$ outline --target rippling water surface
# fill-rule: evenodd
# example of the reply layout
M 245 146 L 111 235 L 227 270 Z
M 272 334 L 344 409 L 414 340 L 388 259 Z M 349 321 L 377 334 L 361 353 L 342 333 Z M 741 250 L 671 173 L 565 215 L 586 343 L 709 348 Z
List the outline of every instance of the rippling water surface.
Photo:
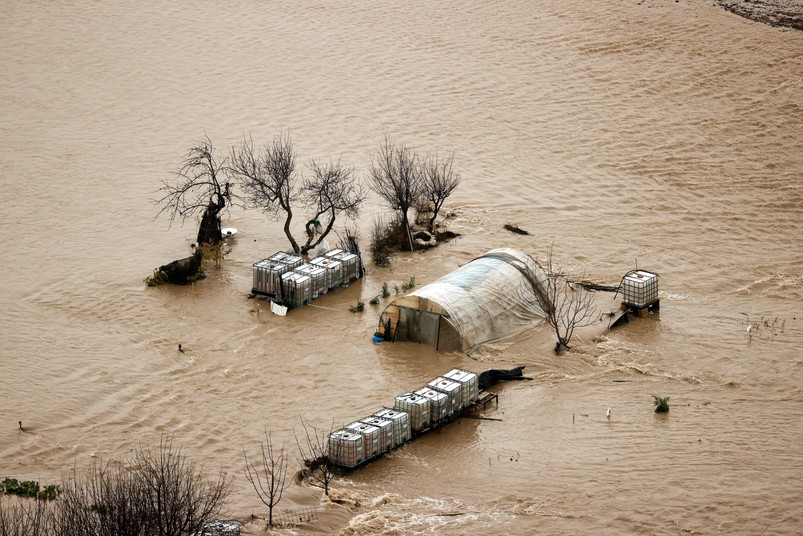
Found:
M 100 460 L 124 460 L 136 445 L 157 445 L 161 433 L 173 434 L 191 458 L 235 476 L 229 514 L 244 521 L 264 510 L 242 475 L 242 448 L 256 448 L 266 429 L 293 450 L 301 419 L 323 427 L 355 420 L 455 365 L 478 371 L 524 364 L 533 381 L 499 385 L 499 405 L 483 414 L 498 420 L 462 420 L 336 482 L 330 501 L 309 486 L 293 485 L 279 508 L 318 507 L 318 522 L 293 529 L 293 534 L 529 534 L 604 533 L 793 534 L 803 530 L 801 391 L 803 326 L 803 33 L 772 28 L 729 14 L 709 2 L 593 2 L 248 2 L 88 2 L 8 3 L 2 18 L 0 108 L 4 251 L 0 289 L 4 303 L 0 326 L 0 474 L 57 483 L 68 470 Z M 462 236 L 429 252 L 396 256 L 390 269 L 370 267 L 365 278 L 283 318 L 260 312 L 250 299 L 251 263 L 288 246 L 279 226 L 255 211 L 231 210 L 223 222 L 240 230 L 222 267 L 191 288 L 146 288 L 142 281 L 154 267 L 187 254 L 196 222 L 168 227 L 151 200 L 193 142 L 206 135 L 224 152 L 246 132 L 263 141 L 283 131 L 291 135 L 301 160 L 339 158 L 363 174 L 384 133 L 420 152 L 452 150 L 464 183 L 447 202 L 448 226 Z M 516 247 L 542 259 L 550 248 L 565 271 L 612 285 L 636 265 L 660 273 L 661 312 L 608 333 L 599 325 L 583 331 L 571 353 L 555 357 L 552 336 L 542 327 L 473 355 L 444 355 L 416 344 L 371 345 L 380 305 L 352 315 L 347 307 L 411 278 L 424 285 L 494 247 Z M 366 245 L 372 220 L 387 211 L 372 197 L 358 225 Z M 670 415 L 653 413 L 652 395 L 670 396 Z M 613 307 L 610 294 L 599 293 L 600 312 Z M 533 235 L 514 235 L 501 228 L 509 222 Z M 259 520 L 248 522 L 252 534 L 263 533 Z

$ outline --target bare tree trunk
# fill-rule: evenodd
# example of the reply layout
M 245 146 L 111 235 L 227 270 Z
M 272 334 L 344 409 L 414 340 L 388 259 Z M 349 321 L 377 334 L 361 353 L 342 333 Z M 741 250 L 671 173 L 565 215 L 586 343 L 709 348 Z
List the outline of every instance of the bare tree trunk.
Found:
M 202 218 L 199 228 L 197 238 L 197 245 L 208 244 L 214 245 L 220 243 L 222 240 L 221 223 L 219 215 L 224 208 L 226 203 L 224 197 L 220 196 L 218 203 L 211 199 L 204 212 Z

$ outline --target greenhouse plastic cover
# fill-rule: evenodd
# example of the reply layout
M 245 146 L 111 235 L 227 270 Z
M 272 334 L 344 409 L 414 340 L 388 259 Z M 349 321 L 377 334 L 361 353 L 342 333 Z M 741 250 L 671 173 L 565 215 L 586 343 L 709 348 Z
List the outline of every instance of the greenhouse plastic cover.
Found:
M 541 322 L 545 315 L 535 292 L 544 293 L 546 275 L 541 267 L 528 254 L 507 247 L 492 250 L 445 276 L 408 294 L 436 302 L 448 313 L 448 318 L 461 335 L 463 351 L 467 351 L 481 344 L 503 338 L 520 332 Z

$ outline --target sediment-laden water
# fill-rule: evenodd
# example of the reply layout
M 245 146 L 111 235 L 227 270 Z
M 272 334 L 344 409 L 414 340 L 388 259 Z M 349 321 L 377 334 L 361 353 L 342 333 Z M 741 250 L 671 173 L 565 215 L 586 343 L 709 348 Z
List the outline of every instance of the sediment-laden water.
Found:
M 604 2 L 236 2 L 220 3 L 12 2 L 4 8 L 0 48 L 2 227 L 5 243 L 0 284 L 4 307 L 0 322 L 0 474 L 57 483 L 74 467 L 125 459 L 136 445 L 155 445 L 167 433 L 211 473 L 221 468 L 235 477 L 228 513 L 261 535 L 264 509 L 243 477 L 242 448 L 256 449 L 266 429 L 293 451 L 300 420 L 324 427 L 353 421 L 454 366 L 478 371 L 524 364 L 533 381 L 499 385 L 499 405 L 483 414 L 500 420 L 462 420 L 336 482 L 329 501 L 309 485 L 293 485 L 278 509 L 316 507 L 318 521 L 288 530 L 292 534 L 793 534 L 803 530 L 801 383 L 803 379 L 803 33 L 750 21 L 709 2 Z M 280 318 L 249 301 L 252 263 L 288 246 L 279 226 L 256 211 L 230 210 L 223 223 L 240 230 L 222 267 L 192 287 L 145 287 L 152 268 L 188 254 L 197 222 L 169 227 L 151 200 L 193 142 L 206 135 L 224 152 L 246 133 L 263 142 L 284 131 L 291 136 L 300 160 L 337 158 L 364 174 L 385 133 L 422 153 L 451 150 L 464 181 L 447 203 L 448 227 L 462 236 L 425 253 L 398 255 L 389 270 L 370 266 L 364 279 Z M 660 273 L 661 312 L 607 333 L 601 324 L 581 332 L 571 353 L 554 355 L 554 337 L 543 327 L 473 355 L 439 354 L 427 346 L 370 343 L 382 304 L 355 315 L 348 306 L 410 280 L 425 284 L 495 247 L 516 247 L 542 260 L 549 249 L 566 272 L 611 285 L 636 266 Z M 357 226 L 366 245 L 372 220 L 388 211 L 372 196 Z M 670 396 L 670 414 L 655 415 L 651 395 Z M 600 313 L 611 308 L 611 294 L 597 294 Z M 506 222 L 530 231 L 530 237 L 504 231 Z

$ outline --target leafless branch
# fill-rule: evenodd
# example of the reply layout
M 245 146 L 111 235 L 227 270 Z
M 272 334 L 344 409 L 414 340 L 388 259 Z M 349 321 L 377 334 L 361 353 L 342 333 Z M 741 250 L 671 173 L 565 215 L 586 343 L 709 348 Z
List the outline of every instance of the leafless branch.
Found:
M 461 175 L 453 169 L 454 152 L 442 157 L 437 152 L 427 157 L 422 164 L 422 195 L 432 206 L 433 211 L 429 223 L 430 232 L 434 232 L 435 221 L 444 202 L 461 183 Z
M 326 495 L 328 495 L 330 485 L 335 475 L 334 469 L 329 459 L 329 438 L 333 429 L 332 425 L 328 433 L 308 424 L 302 418 L 301 423 L 305 435 L 301 438 L 293 431 L 298 448 L 301 462 L 310 478 L 322 486 Z
M 268 508 L 268 525 L 273 526 L 273 509 L 281 500 L 284 491 L 291 485 L 287 480 L 288 460 L 284 446 L 280 447 L 277 452 L 273 446 L 270 435 L 266 430 L 265 435 L 265 441 L 260 444 L 261 450 L 261 469 L 256 466 L 249 458 L 243 446 L 243 452 L 245 460 L 245 477 L 252 485 L 259 498 Z
M 576 328 L 591 325 L 596 321 L 596 309 L 594 305 L 594 295 L 581 286 L 574 287 L 570 284 L 560 268 L 555 266 L 553 262 L 553 249 L 551 245 L 543 269 L 546 275 L 541 291 L 536 292 L 536 298 L 545 315 L 545 319 L 555 332 L 558 339 L 556 351 L 563 347 L 569 348 L 569 343 Z
M 326 165 L 314 160 L 307 164 L 313 176 L 306 178 L 301 192 L 307 205 L 314 211 L 306 225 L 307 233 L 307 240 L 300 252 L 305 253 L 319 244 L 333 229 L 337 217 L 341 214 L 350 219 L 355 219 L 366 196 L 364 189 L 357 179 L 353 169 L 345 166 L 339 160 L 336 162 L 329 161 Z M 314 224 L 321 219 L 325 219 L 324 231 L 315 239 Z
M 284 214 L 284 231 L 294 250 L 298 253 L 300 249 L 289 228 L 293 218 L 293 204 L 298 195 L 294 187 L 296 158 L 291 139 L 288 134 L 281 134 L 274 137 L 271 143 L 265 145 L 261 151 L 257 150 L 251 137 L 244 137 L 239 148 L 232 148 L 230 154 L 232 176 L 238 178 L 246 194 L 247 206 L 260 209 L 271 219 L 278 220 Z
M 384 200 L 391 208 L 399 213 L 406 232 L 407 248 L 413 251 L 413 242 L 409 227 L 408 213 L 409 209 L 421 195 L 422 187 L 422 176 L 417 155 L 405 145 L 396 146 L 387 134 L 386 134 L 377 154 L 372 156 L 368 176 L 371 189 Z

